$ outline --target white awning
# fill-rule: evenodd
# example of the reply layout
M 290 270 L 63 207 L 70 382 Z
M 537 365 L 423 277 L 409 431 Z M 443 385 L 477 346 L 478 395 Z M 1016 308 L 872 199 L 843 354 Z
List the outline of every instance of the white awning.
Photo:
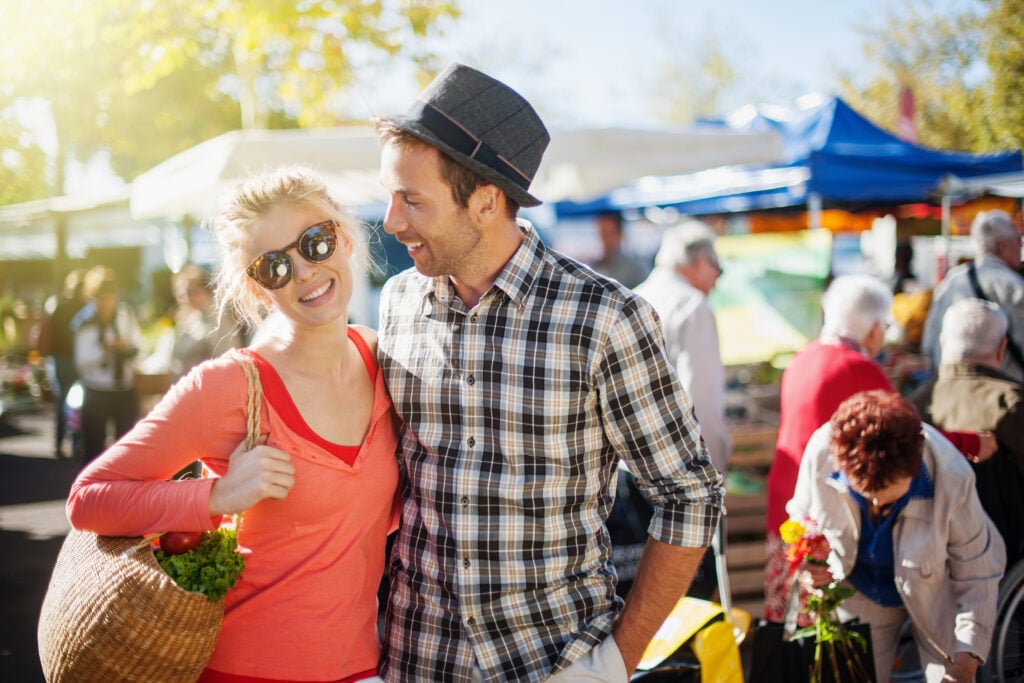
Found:
M 380 148 L 375 132 L 368 125 L 327 129 L 229 131 L 170 158 L 137 177 L 132 184 L 130 205 L 133 218 L 142 219 L 177 218 L 187 215 L 203 221 L 216 212 L 218 198 L 238 180 L 256 172 L 282 164 L 299 163 L 313 167 L 325 175 L 336 199 L 347 206 L 381 205 L 387 200 L 379 183 Z M 588 199 L 643 176 L 685 173 L 724 165 L 774 162 L 781 156 L 782 142 L 774 132 L 743 133 L 725 130 L 642 130 L 609 128 L 552 131 L 552 140 L 530 191 L 547 203 L 563 199 Z

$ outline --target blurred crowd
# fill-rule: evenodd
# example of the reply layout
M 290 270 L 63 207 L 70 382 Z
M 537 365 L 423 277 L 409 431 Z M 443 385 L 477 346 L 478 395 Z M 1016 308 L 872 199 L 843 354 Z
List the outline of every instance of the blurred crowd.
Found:
M 219 318 L 214 306 L 209 272 L 201 266 L 187 263 L 179 272 L 168 274 L 167 288 L 172 297 L 156 297 L 147 305 L 137 305 L 128 298 L 115 270 L 104 265 L 72 270 L 65 276 L 61 290 L 46 298 L 37 311 L 22 302 L 7 305 L 3 314 L 3 345 L 0 354 L 10 378 L 24 375 L 25 393 L 52 399 L 56 457 L 80 457 L 83 465 L 101 453 L 110 442 L 125 433 L 171 384 L 199 362 L 245 343 L 247 336 L 243 326 Z

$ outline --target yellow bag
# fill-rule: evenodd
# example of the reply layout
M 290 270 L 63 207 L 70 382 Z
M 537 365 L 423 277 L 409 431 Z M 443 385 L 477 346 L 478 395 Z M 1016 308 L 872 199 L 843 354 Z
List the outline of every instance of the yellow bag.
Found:
M 726 621 L 719 621 L 710 624 L 698 631 L 694 638 L 692 648 L 701 666 L 701 683 L 743 683 L 744 681 L 739 650 L 732 624 Z

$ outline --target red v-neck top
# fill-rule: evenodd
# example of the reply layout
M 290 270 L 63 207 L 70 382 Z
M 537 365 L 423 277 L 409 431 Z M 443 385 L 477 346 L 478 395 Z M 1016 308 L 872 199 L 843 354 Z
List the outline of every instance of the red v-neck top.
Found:
M 299 411 L 278 372 L 266 359 L 254 352 L 243 350 L 246 355 L 253 360 L 259 373 L 265 398 L 281 416 L 287 426 L 299 436 L 317 445 L 350 465 L 354 464 L 362 444 L 352 445 L 336 444 L 328 441 L 315 432 L 306 422 Z M 348 336 L 359 352 L 370 378 L 371 383 L 375 383 L 378 370 L 372 353 L 366 342 L 358 332 L 349 327 Z

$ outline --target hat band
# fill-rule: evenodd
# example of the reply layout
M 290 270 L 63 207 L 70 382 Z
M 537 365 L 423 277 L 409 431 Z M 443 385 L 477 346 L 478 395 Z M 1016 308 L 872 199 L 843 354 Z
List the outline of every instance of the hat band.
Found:
M 461 154 L 494 170 L 524 190 L 528 190 L 531 179 L 505 160 L 492 148 L 483 141 L 474 136 L 445 114 L 427 102 L 419 101 L 414 106 L 410 114 L 448 146 Z

